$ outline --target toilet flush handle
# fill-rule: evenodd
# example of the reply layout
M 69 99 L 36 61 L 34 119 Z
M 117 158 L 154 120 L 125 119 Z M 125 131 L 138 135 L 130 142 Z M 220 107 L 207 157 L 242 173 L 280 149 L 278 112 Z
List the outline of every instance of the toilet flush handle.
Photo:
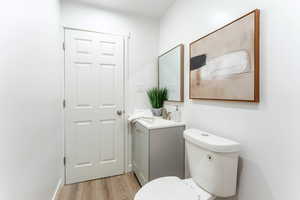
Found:
M 207 157 L 208 160 L 211 161 L 213 160 L 213 156 L 208 154 Z

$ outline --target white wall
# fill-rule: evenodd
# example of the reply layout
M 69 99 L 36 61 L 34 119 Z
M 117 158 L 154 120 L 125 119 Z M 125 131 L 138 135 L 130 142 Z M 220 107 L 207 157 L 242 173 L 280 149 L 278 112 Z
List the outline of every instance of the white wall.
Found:
M 186 48 L 185 55 L 185 80 L 186 101 L 184 108 L 183 117 L 189 127 L 194 127 L 239 141 L 242 145 L 239 185 L 237 200 L 271 200 L 294 199 L 300 198 L 298 190 L 300 177 L 300 147 L 299 143 L 300 139 L 299 129 L 296 125 L 299 120 L 295 113 L 299 113 L 300 83 L 299 52 L 300 42 L 299 38 L 300 28 L 299 22 L 300 16 L 300 2 L 291 0 L 284 1 L 276 0 L 207 0 L 177 0 L 161 20 L 160 27 L 160 39 L 159 48 L 161 53 L 180 43 L 184 43 Z M 188 101 L 188 79 L 189 59 L 188 44 L 192 41 L 199 38 L 256 8 L 261 9 L 261 103 L 257 104 L 249 103 L 232 103 L 217 101 Z
M 129 85 L 130 85 L 129 92 L 130 112 L 135 108 L 147 108 L 149 105 L 148 100 L 145 94 L 145 90 L 156 85 L 156 72 L 159 28 L 159 24 L 158 20 L 124 13 L 112 11 L 91 5 L 74 2 L 67 0 L 62 0 L 62 22 L 64 26 L 69 27 L 95 31 L 119 34 L 127 35 L 131 32 L 131 38 L 129 41 Z
M 0 62 L 0 132 L 1 136 L 0 143 L 0 199 L 11 200 L 50 200 L 62 175 L 62 112 L 61 105 L 62 55 L 59 28 L 59 2 L 55 0 L 45 0 L 41 1 L 31 0 L 23 1 L 11 0 L 2 2 L 0 10 L 0 21 L 1 27 L 0 38 L 0 47 L 1 51 Z

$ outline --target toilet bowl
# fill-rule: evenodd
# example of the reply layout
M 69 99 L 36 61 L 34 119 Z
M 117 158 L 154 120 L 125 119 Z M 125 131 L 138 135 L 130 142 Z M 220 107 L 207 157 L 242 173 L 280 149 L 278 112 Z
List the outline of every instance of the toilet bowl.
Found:
M 139 191 L 136 195 L 134 200 L 211 200 L 215 199 L 215 197 L 196 185 L 196 184 L 192 179 L 188 179 L 182 180 L 177 177 L 162 177 L 164 178 L 159 178 L 150 182 L 144 186 Z
M 156 179 L 146 184 L 139 190 L 134 199 L 135 200 L 212 200 L 218 197 L 226 198 L 235 195 L 236 191 L 238 156 L 240 145 L 236 142 L 220 137 L 213 135 L 209 133 L 194 129 L 189 129 L 184 132 L 184 136 L 186 143 L 187 156 L 189 164 L 190 173 L 192 178 L 183 180 L 176 177 L 164 177 Z

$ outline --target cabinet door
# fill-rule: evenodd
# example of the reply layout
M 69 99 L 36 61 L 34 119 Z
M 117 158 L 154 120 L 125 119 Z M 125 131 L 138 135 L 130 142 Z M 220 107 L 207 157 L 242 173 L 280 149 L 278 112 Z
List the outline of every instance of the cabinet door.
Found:
M 172 127 L 170 128 L 158 129 L 150 131 L 150 149 L 149 156 L 150 154 L 149 160 L 150 164 L 149 181 L 160 177 L 169 176 L 176 176 L 180 178 L 184 178 L 184 143 L 183 132 L 186 127 Z
M 135 126 L 134 136 L 133 143 L 133 162 L 134 170 L 141 184 L 143 185 L 147 183 L 149 178 L 149 131 L 141 125 L 138 122 Z

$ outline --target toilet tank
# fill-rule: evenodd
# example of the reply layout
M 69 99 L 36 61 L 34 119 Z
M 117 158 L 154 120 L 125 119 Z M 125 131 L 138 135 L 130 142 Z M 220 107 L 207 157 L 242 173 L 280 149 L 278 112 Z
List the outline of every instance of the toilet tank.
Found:
M 237 174 L 239 151 L 240 147 L 239 143 L 220 137 L 195 129 L 189 129 L 184 132 L 185 143 L 186 143 L 187 156 L 190 172 L 192 178 L 196 184 L 208 192 L 218 197 L 228 197 L 236 195 Z

